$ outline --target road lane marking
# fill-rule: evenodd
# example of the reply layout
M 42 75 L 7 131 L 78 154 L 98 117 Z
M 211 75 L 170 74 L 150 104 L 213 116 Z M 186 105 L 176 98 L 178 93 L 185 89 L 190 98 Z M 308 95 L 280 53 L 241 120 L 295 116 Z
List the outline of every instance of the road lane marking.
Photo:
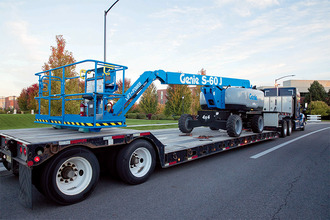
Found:
M 316 133 L 319 132 L 329 129 L 330 129 L 330 127 L 326 127 L 328 128 L 325 128 L 312 132 L 296 138 L 281 144 L 271 148 L 267 150 L 250 157 L 252 159 L 256 159 L 269 153 L 276 150 L 289 144 L 293 142 L 308 136 Z

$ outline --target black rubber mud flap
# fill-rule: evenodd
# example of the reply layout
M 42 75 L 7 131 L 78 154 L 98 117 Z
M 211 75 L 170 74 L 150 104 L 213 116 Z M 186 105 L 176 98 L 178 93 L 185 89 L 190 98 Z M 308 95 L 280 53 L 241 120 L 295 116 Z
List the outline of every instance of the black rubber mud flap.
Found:
M 24 207 L 32 209 L 33 207 L 33 197 L 32 190 L 33 192 L 32 179 L 32 168 L 27 167 L 23 165 L 19 164 L 19 200 L 20 202 Z

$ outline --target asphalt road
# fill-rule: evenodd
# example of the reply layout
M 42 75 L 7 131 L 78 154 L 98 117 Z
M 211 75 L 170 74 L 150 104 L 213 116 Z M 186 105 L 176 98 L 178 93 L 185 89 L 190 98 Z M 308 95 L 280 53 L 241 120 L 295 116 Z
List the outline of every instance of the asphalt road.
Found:
M 21 206 L 18 200 L 19 187 L 18 178 L 5 171 L 0 171 L 0 219 L 135 219 L 314 219 L 330 219 L 330 123 L 320 123 L 316 124 L 308 124 L 305 131 L 296 131 L 289 137 L 269 141 L 240 148 L 166 169 L 157 168 L 149 180 L 144 184 L 133 186 L 127 185 L 106 175 L 102 176 L 97 187 L 90 197 L 80 203 L 68 206 L 59 206 L 42 196 L 38 191 L 34 190 L 34 209 L 30 210 Z

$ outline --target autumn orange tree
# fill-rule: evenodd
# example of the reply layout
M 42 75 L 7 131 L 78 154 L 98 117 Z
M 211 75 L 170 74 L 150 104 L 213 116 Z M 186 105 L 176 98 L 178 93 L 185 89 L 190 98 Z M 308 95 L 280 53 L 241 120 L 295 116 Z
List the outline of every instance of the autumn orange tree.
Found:
M 140 101 L 139 105 L 143 112 L 147 114 L 155 114 L 157 110 L 158 104 L 158 102 L 157 89 L 153 82 L 146 90 L 143 94 Z
M 78 78 L 66 80 L 65 85 L 65 91 L 61 91 L 61 81 L 63 81 L 63 69 L 58 69 L 58 70 L 47 72 L 46 75 L 51 75 L 52 79 L 51 85 L 51 94 L 56 95 L 51 102 L 51 116 L 57 116 L 62 114 L 62 102 L 63 94 L 69 94 L 82 93 L 84 87 L 82 82 Z M 62 66 L 70 64 L 76 62 L 74 58 L 72 53 L 65 49 L 66 42 L 62 35 L 56 35 L 56 46 L 51 46 L 51 54 L 48 60 L 48 62 L 43 64 L 42 70 L 45 71 Z M 65 114 L 79 114 L 79 103 L 78 99 L 73 101 L 67 101 L 65 104 Z M 75 65 L 65 68 L 65 77 L 72 77 L 77 76 L 77 72 L 75 70 Z M 42 99 L 41 114 L 48 114 L 48 100 Z M 45 78 L 44 83 L 49 83 L 49 79 Z M 43 92 L 43 96 L 47 96 L 49 92 Z M 59 78 L 62 80 L 60 81 L 53 80 Z M 69 97 L 72 98 L 79 98 L 77 97 Z

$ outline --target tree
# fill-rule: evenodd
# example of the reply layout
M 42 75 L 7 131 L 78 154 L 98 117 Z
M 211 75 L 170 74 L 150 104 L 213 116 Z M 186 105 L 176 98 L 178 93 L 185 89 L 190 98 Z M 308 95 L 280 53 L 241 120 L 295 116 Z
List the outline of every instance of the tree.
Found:
M 203 87 L 199 85 L 195 87 L 192 90 L 192 102 L 191 106 L 192 112 L 193 115 L 197 115 L 198 111 L 201 110 L 200 101 L 200 91 L 201 93 L 200 88 Z M 198 73 L 200 75 L 206 75 L 206 70 L 202 68 Z
M 330 90 L 329 88 L 327 95 L 326 101 L 327 105 L 330 105 Z
M 57 116 L 62 114 L 62 99 L 60 98 L 62 94 L 71 94 L 82 93 L 82 87 L 79 79 L 75 78 L 75 79 L 66 80 L 65 85 L 65 91 L 61 91 L 61 82 L 63 79 L 63 73 L 62 69 L 58 69 L 60 70 L 51 71 L 51 73 L 47 72 L 46 75 L 52 75 L 51 90 L 51 95 L 59 95 L 51 100 L 51 116 Z M 42 70 L 45 71 L 62 66 L 70 64 L 76 62 L 73 56 L 72 52 L 65 50 L 66 42 L 62 35 L 57 35 L 56 38 L 57 47 L 51 46 L 51 54 L 47 63 L 44 63 Z M 73 101 L 66 101 L 65 108 L 65 114 L 79 114 L 79 103 L 78 99 Z M 75 66 L 73 65 L 65 68 L 65 77 L 73 77 L 78 75 L 75 71 Z M 48 114 L 48 101 L 43 99 L 42 98 L 41 114 Z M 43 82 L 46 87 L 43 91 L 43 96 L 48 96 L 47 88 L 49 81 L 47 78 Z M 56 81 L 56 77 L 60 77 L 61 81 Z M 69 97 L 72 98 L 79 98 L 77 97 Z M 59 100 L 54 100 L 56 98 Z
M 123 88 L 123 82 L 121 78 L 119 81 L 118 79 L 117 87 L 118 85 L 118 90 L 115 92 L 118 94 L 122 94 Z M 125 83 L 124 87 L 125 85 L 124 92 L 126 92 L 131 86 L 131 79 L 125 78 L 124 83 Z
M 29 87 L 22 89 L 22 90 L 19 97 L 18 98 L 18 104 L 21 111 L 38 110 L 38 101 L 34 98 L 38 96 L 39 87 L 37 83 L 35 83 Z
M 18 100 L 18 105 L 21 111 L 26 111 L 28 110 L 27 105 L 28 96 L 27 89 L 25 88 L 23 88 L 17 100 Z
M 165 114 L 168 115 L 174 115 L 178 116 L 184 113 L 191 113 L 191 101 L 192 103 L 191 91 L 188 85 L 169 85 L 167 89 L 167 93 L 166 97 L 168 101 L 166 102 L 165 107 Z
M 330 111 L 330 107 L 324 102 L 322 101 L 313 101 L 309 104 L 307 112 L 312 115 L 320 115 L 324 117 L 324 116 L 328 116 Z
M 308 103 L 310 103 L 312 101 L 326 101 L 327 94 L 324 88 L 318 81 L 314 81 L 311 85 L 309 89 L 308 87 L 309 94 L 306 95 L 305 101 Z
M 158 104 L 158 102 L 157 89 L 153 82 L 146 90 L 143 94 L 141 98 L 141 100 L 139 104 L 140 108 L 142 109 L 144 113 L 149 114 L 155 114 L 157 110 Z
M 119 79 L 117 83 L 118 89 L 115 93 L 121 95 L 123 94 L 123 80 L 121 79 Z M 127 78 L 125 78 L 124 83 L 125 83 L 124 88 L 125 86 L 124 90 L 124 94 L 131 86 L 131 80 Z M 115 97 L 114 102 L 116 102 L 120 99 L 118 98 L 116 98 Z
M 38 101 L 34 98 L 37 97 L 38 97 L 39 87 L 40 86 L 36 83 L 27 88 L 28 97 L 27 102 L 27 106 L 28 110 L 38 110 Z

